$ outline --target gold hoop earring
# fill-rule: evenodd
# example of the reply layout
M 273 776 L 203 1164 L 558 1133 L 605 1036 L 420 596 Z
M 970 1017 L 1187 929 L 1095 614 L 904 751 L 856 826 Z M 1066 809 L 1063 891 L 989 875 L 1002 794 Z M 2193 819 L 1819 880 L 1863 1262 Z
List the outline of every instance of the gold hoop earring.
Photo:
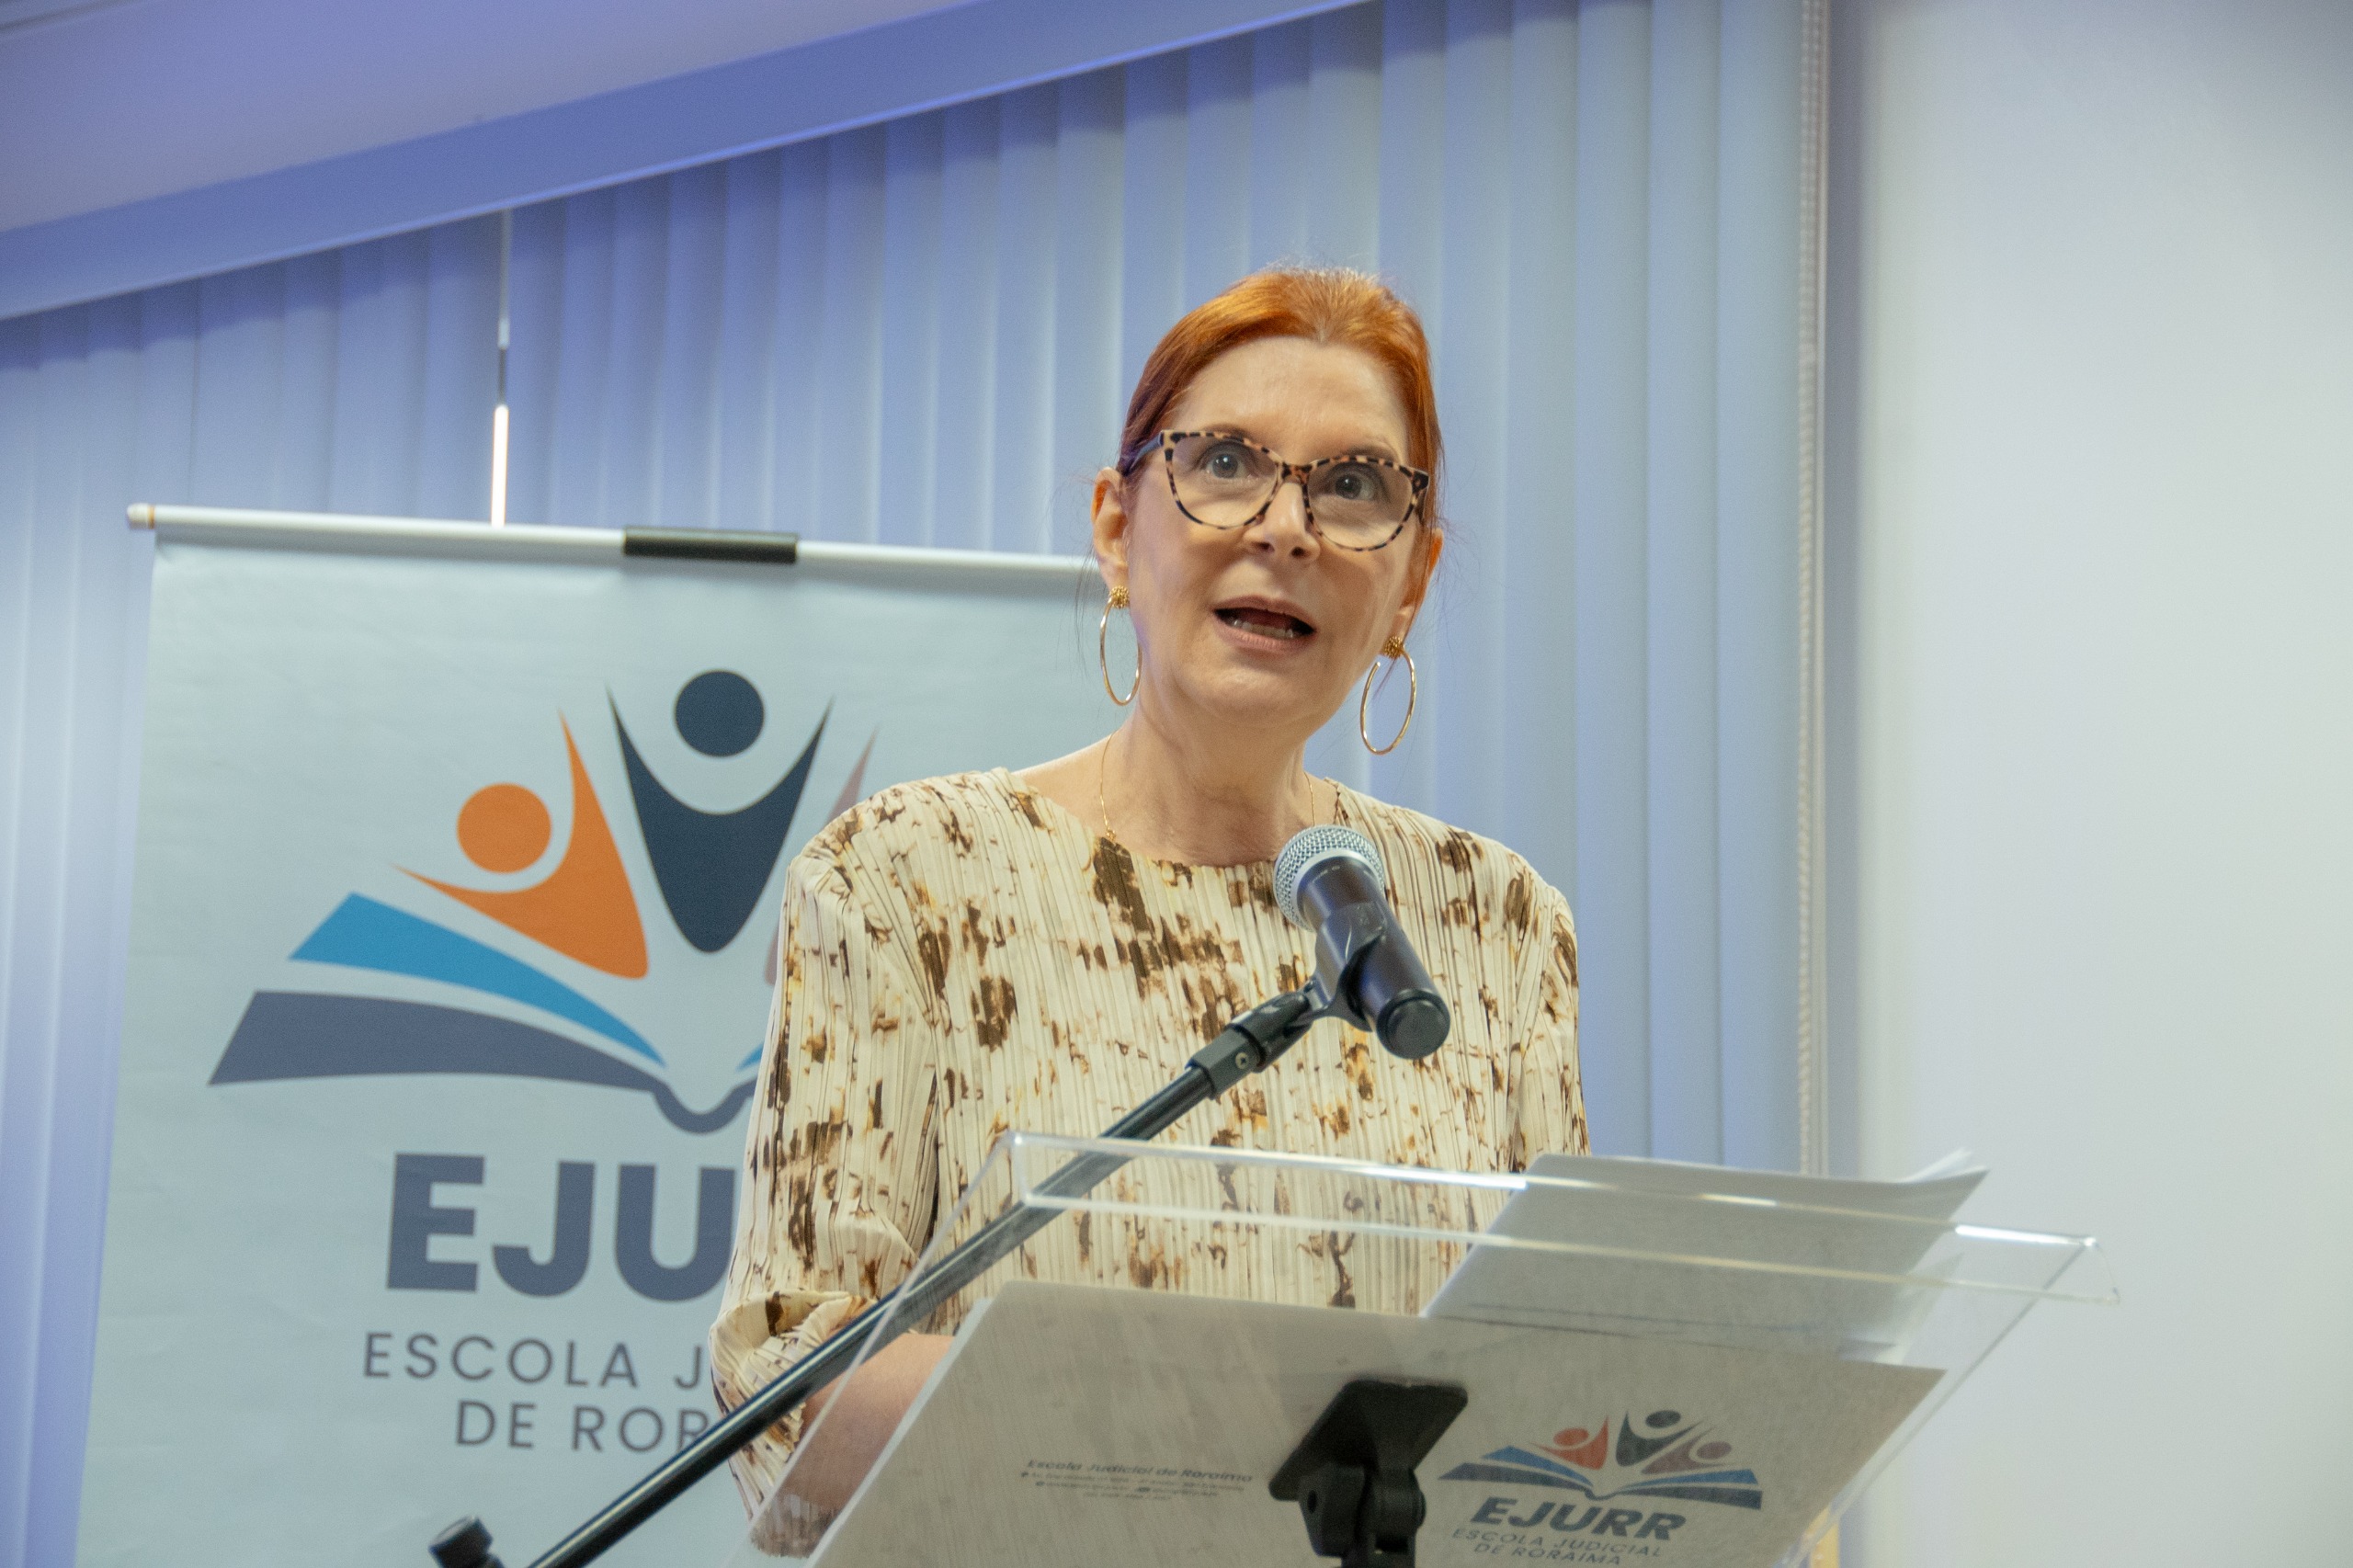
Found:
M 1368 712 L 1374 675 L 1380 666 L 1377 659 L 1368 669 L 1359 702 L 1359 739 L 1372 756 L 1387 756 L 1393 752 L 1402 742 L 1411 723 L 1417 698 L 1417 674 L 1409 652 L 1399 639 L 1392 637 L 1383 645 L 1381 654 L 1393 661 L 1402 658 L 1407 665 L 1409 678 L 1408 710 L 1397 733 L 1386 746 L 1375 746 L 1370 741 L 1368 729 Z
M 1111 588 L 1098 628 L 1098 664 L 1105 691 L 1114 703 L 1124 708 L 1133 701 L 1141 682 L 1141 657 L 1139 653 L 1137 674 L 1126 697 L 1120 696 L 1112 684 L 1108 666 L 1108 628 L 1109 613 L 1114 609 L 1128 609 L 1131 601 L 1128 591 L 1123 585 Z

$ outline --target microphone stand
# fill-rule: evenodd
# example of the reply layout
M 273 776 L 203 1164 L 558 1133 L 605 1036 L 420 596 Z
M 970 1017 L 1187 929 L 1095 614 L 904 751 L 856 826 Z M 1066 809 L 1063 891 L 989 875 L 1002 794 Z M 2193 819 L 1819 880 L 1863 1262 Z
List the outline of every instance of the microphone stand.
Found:
M 1059 1210 L 1022 1206 L 1005 1210 L 926 1271 L 889 1292 L 534 1562 L 531 1568 L 576 1568 L 593 1561 L 816 1392 L 847 1372 L 870 1340 L 877 1348 L 917 1323 L 1052 1221 Z M 1317 982 L 1259 1005 L 1233 1021 L 1162 1090 L 1114 1123 L 1102 1136 L 1110 1140 L 1147 1142 L 1203 1103 L 1279 1058 L 1324 1016 L 1339 1016 L 1362 1024 L 1347 1003 L 1344 978 L 1379 937 L 1351 932 L 1336 951 L 1321 951 Z M 447 1528 L 430 1548 L 439 1568 L 499 1568 L 486 1528 L 471 1517 Z M 1046 1197 L 1081 1197 L 1128 1163 L 1128 1156 L 1095 1153 L 1074 1160 L 1039 1185 Z

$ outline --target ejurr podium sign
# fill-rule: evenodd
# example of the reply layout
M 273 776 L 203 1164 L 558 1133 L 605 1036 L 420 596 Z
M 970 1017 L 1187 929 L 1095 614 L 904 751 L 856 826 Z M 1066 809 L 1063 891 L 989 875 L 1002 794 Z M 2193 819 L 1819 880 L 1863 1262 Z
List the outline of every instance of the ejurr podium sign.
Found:
M 808 545 L 759 561 L 627 557 L 616 532 L 159 511 L 132 937 L 79 1561 L 85 1564 L 333 1561 L 414 1567 L 423 1541 L 471 1500 L 497 1497 L 517 1540 L 549 1539 L 713 1419 L 704 1339 L 731 1245 L 745 1114 L 768 1006 L 782 864 L 841 804 L 897 779 L 1060 756 L 1112 722 L 1077 642 L 1074 562 Z M 716 1561 L 743 1528 L 732 1487 L 709 1486 L 608 1561 Z

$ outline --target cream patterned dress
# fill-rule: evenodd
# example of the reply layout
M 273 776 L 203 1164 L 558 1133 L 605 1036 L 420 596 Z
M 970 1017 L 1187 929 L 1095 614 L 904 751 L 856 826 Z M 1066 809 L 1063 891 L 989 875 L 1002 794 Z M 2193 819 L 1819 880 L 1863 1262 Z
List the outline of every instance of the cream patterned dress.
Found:
M 787 870 L 782 968 L 749 1134 L 739 1233 L 710 1346 L 716 1392 L 731 1409 L 900 1280 L 1006 1130 L 1092 1135 L 1160 1088 L 1239 1011 L 1305 983 L 1313 970 L 1313 935 L 1285 921 L 1272 897 L 1271 863 L 1212 869 L 1137 858 L 1003 769 L 897 785 L 844 813 L 813 839 Z M 1508 849 L 1336 785 L 1336 820 L 1367 835 L 1386 860 L 1392 906 L 1455 1017 L 1446 1047 L 1417 1063 L 1392 1059 L 1366 1034 L 1326 1020 L 1279 1062 L 1181 1122 L 1165 1139 L 1476 1172 L 1522 1168 L 1536 1153 L 1587 1149 L 1576 1051 L 1577 977 L 1575 938 L 1565 900 Z M 735 1458 L 737 1483 L 752 1506 L 774 1488 L 799 1432 L 796 1414 Z M 1360 1304 L 1345 1258 L 1315 1256 L 1279 1288 L 1302 1301 Z M 1062 1225 L 1040 1243 L 1077 1250 L 1061 1278 L 1129 1273 L 1132 1266 Z M 1419 1287 L 1367 1287 L 1364 1307 L 1413 1312 Z

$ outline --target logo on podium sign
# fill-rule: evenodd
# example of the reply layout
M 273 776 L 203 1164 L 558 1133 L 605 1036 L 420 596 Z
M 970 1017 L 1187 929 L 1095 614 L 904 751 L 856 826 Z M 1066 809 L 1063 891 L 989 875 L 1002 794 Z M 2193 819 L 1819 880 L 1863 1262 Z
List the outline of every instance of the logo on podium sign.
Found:
M 734 1064 L 735 1081 L 710 1106 L 688 1105 L 671 1085 L 665 1051 L 636 1025 L 559 976 L 563 962 L 622 982 L 644 982 L 650 963 L 642 908 L 568 718 L 555 714 L 569 772 L 569 835 L 552 865 L 526 885 L 483 885 L 533 870 L 551 859 L 553 818 L 545 801 L 523 785 L 495 781 L 474 790 L 457 812 L 454 836 L 469 868 L 399 866 L 417 892 L 401 905 L 355 892 L 347 895 L 290 955 L 295 963 L 421 979 L 519 1006 L 529 1017 L 344 989 L 259 990 L 253 994 L 210 1079 L 212 1085 L 363 1075 L 471 1074 L 547 1079 L 642 1093 L 678 1131 L 702 1135 L 730 1125 L 752 1090 L 760 1046 Z M 696 953 L 715 954 L 733 942 L 756 912 L 787 838 L 826 725 L 822 716 L 793 764 L 757 801 L 733 812 L 706 812 L 682 801 L 645 761 L 616 703 L 609 715 L 627 777 L 631 816 L 669 918 Z M 671 715 L 682 740 L 698 754 L 721 758 L 747 751 L 766 726 L 765 705 L 753 683 L 736 672 L 715 668 L 685 683 Z M 495 923 L 495 939 L 483 941 L 445 923 L 454 904 Z M 867 758 L 859 758 L 840 804 L 856 801 Z
M 1559 1430 L 1550 1441 L 1506 1446 L 1446 1471 L 1438 1480 L 1509 1485 L 1514 1493 L 1489 1495 L 1471 1516 L 1470 1524 L 1533 1532 L 1535 1541 L 1568 1544 L 1566 1538 L 1668 1542 L 1689 1517 L 1658 1506 L 1663 1503 L 1707 1505 L 1755 1511 L 1763 1507 L 1764 1491 L 1754 1471 L 1733 1462 L 1733 1446 L 1702 1422 L 1687 1420 L 1680 1411 L 1660 1408 L 1637 1422 L 1631 1415 L 1593 1426 L 1574 1426 Z M 1522 1487 L 1574 1494 L 1566 1498 L 1524 1494 Z

